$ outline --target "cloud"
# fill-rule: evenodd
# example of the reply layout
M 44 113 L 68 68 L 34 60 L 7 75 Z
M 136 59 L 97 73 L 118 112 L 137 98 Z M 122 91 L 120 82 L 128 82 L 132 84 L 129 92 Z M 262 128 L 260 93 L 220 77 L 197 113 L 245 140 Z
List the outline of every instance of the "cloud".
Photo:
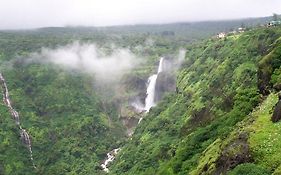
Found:
M 186 52 L 186 50 L 184 49 L 179 49 L 177 53 L 175 53 L 172 55 L 166 57 L 166 59 L 164 59 L 163 68 L 164 71 L 170 73 L 175 73 L 175 71 L 177 71 L 181 67 L 185 60 Z
M 78 25 L 99 26 L 148 23 L 164 23 L 184 21 L 212 20 L 223 19 L 227 19 L 251 17 L 266 16 L 281 12 L 281 0 L 228 0 L 227 2 L 224 0 L 141 0 L 57 0 L 0 0 L 0 29 L 15 28 L 32 28 L 52 26 Z
M 181 65 L 184 61 L 186 53 L 186 50 L 184 49 L 180 49 L 178 54 L 177 63 L 179 65 Z
M 137 66 L 140 61 L 133 53 L 126 49 L 114 49 L 110 54 L 106 54 L 101 49 L 97 48 L 95 44 L 82 44 L 78 42 L 74 42 L 74 43 L 54 49 L 43 48 L 41 52 L 33 55 L 32 60 L 39 60 L 45 62 L 49 62 L 63 67 L 70 70 L 76 70 L 81 71 L 87 73 L 93 74 L 97 80 L 101 82 L 106 83 L 118 82 L 122 77 L 126 73 L 130 72 L 130 70 Z

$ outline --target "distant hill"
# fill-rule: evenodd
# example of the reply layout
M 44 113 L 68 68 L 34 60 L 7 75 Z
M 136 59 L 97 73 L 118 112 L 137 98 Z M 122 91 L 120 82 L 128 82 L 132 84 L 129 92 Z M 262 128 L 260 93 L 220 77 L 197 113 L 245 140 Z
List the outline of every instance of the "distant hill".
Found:
M 268 17 L 252 18 L 239 19 L 231 20 L 213 21 L 191 22 L 184 22 L 165 24 L 152 24 L 130 25 L 103 27 L 72 26 L 66 27 L 49 27 L 41 28 L 33 30 L 6 30 L 2 32 L 20 33 L 36 35 L 36 34 L 45 35 L 54 35 L 59 36 L 62 34 L 67 35 L 90 34 L 103 34 L 107 35 L 120 34 L 125 35 L 140 34 L 170 36 L 164 33 L 172 33 L 176 36 L 182 37 L 185 39 L 193 40 L 202 39 L 214 35 L 219 32 L 225 32 L 236 29 L 242 26 L 248 27 L 252 27 L 265 24 L 272 20 L 271 16 Z

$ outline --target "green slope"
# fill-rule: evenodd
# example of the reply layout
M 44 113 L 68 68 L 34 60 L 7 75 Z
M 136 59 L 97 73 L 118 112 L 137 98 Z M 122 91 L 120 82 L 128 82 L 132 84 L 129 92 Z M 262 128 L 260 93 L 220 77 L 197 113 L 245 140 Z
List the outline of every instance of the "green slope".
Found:
M 107 103 L 102 101 L 95 91 L 92 84 L 92 77 L 78 73 L 72 74 L 50 65 L 34 64 L 26 65 L 22 64 L 18 64 L 15 69 L 5 71 L 4 73 L 10 92 L 10 97 L 15 107 L 20 114 L 22 126 L 27 129 L 32 138 L 32 144 L 34 160 L 38 170 L 32 169 L 27 150 L 21 142 L 15 125 L 5 106 L 1 102 L 1 130 L 3 130 L 1 140 L 1 165 L 4 166 L 3 174 L 9 174 L 11 168 L 14 174 L 30 174 L 33 172 L 36 174 L 89 174 L 102 173 L 100 169 L 100 162 L 105 158 L 108 151 L 117 147 L 125 138 L 125 134 L 123 128 L 118 120 L 117 109 L 109 102 Z M 106 105 L 111 110 L 105 110 Z M 12 149 L 17 152 L 11 153 Z
M 238 165 L 244 163 L 255 163 L 259 165 L 248 164 L 238 167 L 238 171 L 260 165 L 260 172 L 267 171 L 273 172 L 280 164 L 272 153 L 259 155 L 263 150 L 258 148 L 262 142 L 266 142 L 270 133 L 276 131 L 273 127 L 271 131 L 262 130 L 258 132 L 232 135 L 231 133 L 240 129 L 237 123 L 246 119 L 256 106 L 263 101 L 262 93 L 264 89 L 257 85 L 263 80 L 258 72 L 262 72 L 265 67 L 261 64 L 268 54 L 274 55 L 266 65 L 271 68 L 266 74 L 269 78 L 266 87 L 272 91 L 272 82 L 280 79 L 278 72 L 280 65 L 278 61 L 281 57 L 278 39 L 281 35 L 281 28 L 259 28 L 242 34 L 231 36 L 221 40 L 211 39 L 195 44 L 190 45 L 186 47 L 187 51 L 186 61 L 178 74 L 177 82 L 178 92 L 169 95 L 150 112 L 138 127 L 132 139 L 122 150 L 111 168 L 111 174 L 224 174 Z M 256 121 L 262 123 L 264 128 L 268 125 L 273 125 L 270 121 L 270 111 L 264 120 L 262 117 Z M 269 100 L 273 98 L 273 102 L 268 108 L 273 107 L 275 103 L 275 97 L 270 96 Z M 277 136 L 274 144 L 278 145 L 281 141 Z M 257 124 L 248 124 L 255 130 Z M 276 72 L 273 77 L 272 81 L 270 82 L 272 72 Z M 259 162 L 264 159 L 268 161 Z
M 36 31 L 6 31 L 0 33 L 0 69 L 6 79 L 13 105 L 20 114 L 22 126 L 27 129 L 32 139 L 33 157 L 38 170 L 32 168 L 28 151 L 22 142 L 17 128 L 3 102 L 0 103 L 0 174 L 106 174 L 101 169 L 100 165 L 107 152 L 122 145 L 122 150 L 110 168 L 110 174 L 217 174 L 267 174 L 272 173 L 281 174 L 279 146 L 281 142 L 279 135 L 280 123 L 271 123 L 270 118 L 277 100 L 277 92 L 281 88 L 280 47 L 281 28 L 260 28 L 219 40 L 214 38 L 186 45 L 190 41 L 182 41 L 181 36 L 188 37 L 184 32 L 178 35 L 177 30 L 183 30 L 186 26 L 176 30 L 176 36 L 162 36 L 160 32 L 175 29 L 160 25 L 156 27 L 156 34 L 145 32 L 151 27 L 145 26 L 135 33 L 133 29 L 139 26 L 119 28 L 101 32 L 86 28 L 43 29 Z M 36 63 L 24 64 L 23 59 L 33 52 L 39 51 L 41 47 L 55 48 L 59 45 L 64 45 L 78 39 L 84 42 L 95 42 L 106 50 L 111 42 L 134 51 L 138 55 L 149 57 L 149 61 L 141 68 L 124 78 L 124 94 L 118 94 L 120 99 L 102 97 L 100 89 L 95 86 L 94 77 L 80 72 L 67 71 L 53 65 Z M 168 94 L 157 106 L 150 111 L 138 127 L 131 140 L 127 140 L 124 128 L 119 120 L 119 104 L 124 103 L 131 94 L 135 95 L 136 80 L 144 81 L 153 69 L 153 65 L 160 56 L 167 54 L 174 55 L 182 46 L 187 52 L 185 60 L 177 75 L 177 92 Z M 142 47 L 139 51 L 136 46 L 145 45 L 147 38 L 155 40 L 154 45 Z M 196 34 L 195 40 L 204 36 L 205 29 Z M 112 97 L 105 88 L 102 93 Z M 210 36 L 213 30 L 208 30 Z M 236 20 L 235 27 L 239 25 Z M 216 28 L 216 23 L 211 25 Z M 221 30 L 221 26 L 215 31 Z

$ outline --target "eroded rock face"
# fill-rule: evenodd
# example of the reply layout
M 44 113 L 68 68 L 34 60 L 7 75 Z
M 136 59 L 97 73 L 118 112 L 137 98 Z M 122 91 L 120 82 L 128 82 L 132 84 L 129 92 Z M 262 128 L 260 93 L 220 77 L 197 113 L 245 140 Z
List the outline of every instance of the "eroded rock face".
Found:
M 281 94 L 279 94 L 279 100 L 274 109 L 273 116 L 272 114 L 271 121 L 274 122 L 278 122 L 281 118 Z
M 139 120 L 143 117 L 144 113 L 141 111 L 136 110 L 134 107 L 130 106 L 125 107 L 125 106 L 121 108 L 120 116 L 120 120 L 125 128 L 126 128 L 126 133 L 128 137 L 131 137 L 134 132 L 135 129 L 138 124 Z
M 261 94 L 264 95 L 268 95 L 270 93 L 269 86 L 270 79 L 271 73 L 270 73 L 260 70 L 261 69 L 260 67 L 257 74 L 258 78 L 258 88 Z
M 174 77 L 170 73 L 162 72 L 160 73 L 159 73 L 156 81 L 155 92 L 155 97 L 154 101 L 156 101 L 156 102 L 161 100 L 163 96 L 166 92 L 171 92 L 176 90 L 176 81 Z
M 281 84 L 276 84 L 272 87 L 277 91 L 281 91 Z
M 132 117 L 123 117 L 119 118 L 121 119 L 123 126 L 125 126 L 126 128 L 126 133 L 128 137 L 131 137 L 134 132 L 135 129 L 138 123 L 139 119 L 140 118 Z
M 227 145 L 223 150 L 219 158 L 216 163 L 216 170 L 214 174 L 218 175 L 225 174 L 230 170 L 234 168 L 238 165 L 244 163 L 251 162 L 252 160 L 251 158 L 249 146 L 247 142 L 248 138 L 248 134 L 244 132 L 243 132 L 234 140 Z
M 146 89 L 146 84 L 147 80 L 145 78 L 139 77 L 136 75 L 128 75 L 125 79 L 123 83 L 124 84 L 126 89 L 129 89 L 133 91 L 144 91 L 142 90 Z
M 122 82 L 124 86 L 123 88 L 132 95 L 127 99 L 130 104 L 136 101 L 136 100 L 143 104 L 145 103 L 146 93 L 147 80 L 146 78 L 142 78 L 135 75 L 131 75 L 127 76 L 123 82 Z

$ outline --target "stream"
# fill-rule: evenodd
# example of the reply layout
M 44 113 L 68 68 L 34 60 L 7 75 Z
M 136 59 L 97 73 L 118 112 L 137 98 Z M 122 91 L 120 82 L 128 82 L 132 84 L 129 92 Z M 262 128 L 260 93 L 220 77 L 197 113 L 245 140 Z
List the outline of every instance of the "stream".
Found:
M 108 153 L 107 152 L 107 157 L 105 161 L 103 161 L 105 162 L 101 164 L 101 166 L 103 170 L 104 171 L 108 173 L 109 171 L 108 167 L 109 163 L 113 161 L 114 160 L 116 155 L 117 155 L 120 150 L 120 148 L 115 149 L 113 150 Z
M 144 107 L 140 108 L 139 106 L 134 106 L 140 111 L 144 111 L 147 113 L 149 112 L 150 108 L 155 106 L 156 105 L 155 98 L 155 90 L 157 78 L 160 72 L 161 73 L 163 70 L 163 65 L 164 59 L 165 58 L 161 57 L 159 63 L 157 73 L 152 75 L 148 78 L 148 83 L 146 93 L 147 95 L 145 99 L 145 103 Z M 108 167 L 109 167 L 110 162 L 114 161 L 114 160 L 116 156 L 120 150 L 120 148 L 117 148 L 107 153 L 107 157 L 103 162 L 101 165 L 101 166 L 103 170 L 104 171 L 108 173 L 109 171 Z M 138 122 L 138 124 L 142 121 L 143 117 L 141 117 Z
M 2 74 L 0 72 L 0 80 L 2 85 L 3 91 L 3 99 L 4 103 L 9 109 L 11 116 L 15 122 L 19 129 L 22 142 L 27 146 L 30 155 L 30 159 L 32 163 L 33 168 L 37 169 L 34 162 L 32 150 L 32 146 L 30 137 L 28 133 L 25 129 L 23 129 L 20 123 L 20 118 L 19 114 L 13 107 L 11 101 L 9 97 L 9 93 L 6 82 Z

